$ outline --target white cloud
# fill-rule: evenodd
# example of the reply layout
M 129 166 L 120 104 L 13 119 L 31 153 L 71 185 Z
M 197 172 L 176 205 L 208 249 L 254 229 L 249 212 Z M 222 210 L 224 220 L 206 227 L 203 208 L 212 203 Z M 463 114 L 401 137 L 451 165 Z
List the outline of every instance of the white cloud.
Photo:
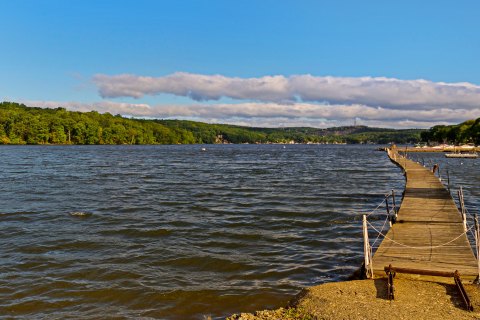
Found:
M 148 116 L 153 112 L 151 107 L 147 104 L 137 104 L 105 101 L 90 103 L 76 102 L 54 101 L 39 101 L 25 100 L 20 102 L 31 107 L 50 108 L 52 109 L 62 107 L 72 111 L 87 112 L 92 111 L 96 111 L 100 113 L 110 113 L 114 115 L 118 114 L 125 115 Z
M 473 110 L 480 108 L 480 86 L 469 83 L 453 83 L 435 82 L 424 80 L 401 80 L 393 78 L 375 77 L 321 77 L 309 75 L 296 75 L 288 77 L 279 75 L 256 78 L 247 78 L 227 77 L 220 75 L 203 75 L 178 72 L 162 77 L 147 77 L 127 74 L 110 76 L 101 74 L 95 75 L 93 80 L 97 87 L 101 96 L 105 98 L 126 97 L 140 98 L 146 95 L 171 94 L 188 97 L 198 101 L 218 100 L 224 97 L 239 100 L 282 103 L 309 102 L 339 104 L 356 104 L 374 106 L 393 109 L 415 109 L 432 110 L 440 108 Z

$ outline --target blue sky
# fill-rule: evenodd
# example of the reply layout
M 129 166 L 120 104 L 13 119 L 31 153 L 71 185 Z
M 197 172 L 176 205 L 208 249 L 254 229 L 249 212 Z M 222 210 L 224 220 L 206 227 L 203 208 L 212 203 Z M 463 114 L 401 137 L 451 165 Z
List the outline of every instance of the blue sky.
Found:
M 0 0 L 0 96 L 2 100 L 21 101 L 33 106 L 64 106 L 72 110 L 92 110 L 144 117 L 196 119 L 200 121 L 272 126 L 305 125 L 321 127 L 357 123 L 375 126 L 402 127 L 427 127 L 442 123 L 453 123 L 480 116 L 480 36 L 479 1 L 242 1 L 120 1 L 67 0 L 55 1 Z

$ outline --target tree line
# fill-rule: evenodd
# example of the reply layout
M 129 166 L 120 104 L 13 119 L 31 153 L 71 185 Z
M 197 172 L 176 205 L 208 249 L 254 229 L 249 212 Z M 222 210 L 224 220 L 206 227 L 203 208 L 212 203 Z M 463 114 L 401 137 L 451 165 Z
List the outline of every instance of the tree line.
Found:
M 85 112 L 68 111 L 64 108 L 59 107 L 54 109 L 30 107 L 14 102 L 0 102 L 0 144 L 78 144 L 82 145 L 109 144 L 186 144 L 243 143 L 386 143 L 392 142 L 397 143 L 419 142 L 422 130 L 400 130 L 354 126 L 323 129 L 311 128 L 255 128 L 221 124 L 209 124 L 198 122 L 182 120 L 156 120 L 134 119 L 108 113 L 101 114 L 95 111 Z
M 454 144 L 475 143 L 473 144 L 480 145 L 480 118 L 479 118 L 475 120 L 469 120 L 459 124 L 446 126 L 444 125 L 438 125 L 433 127 L 428 130 L 421 133 L 422 141 L 429 142 L 447 143 Z

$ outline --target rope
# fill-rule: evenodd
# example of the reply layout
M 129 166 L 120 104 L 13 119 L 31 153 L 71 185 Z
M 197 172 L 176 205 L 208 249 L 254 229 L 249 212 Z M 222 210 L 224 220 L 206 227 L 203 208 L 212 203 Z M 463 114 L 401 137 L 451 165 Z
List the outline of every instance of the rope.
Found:
M 376 243 L 380 237 L 381 233 L 378 233 L 378 234 L 375 240 L 371 246 L 371 247 L 375 246 Z M 382 227 L 381 232 L 383 231 L 385 227 L 387 222 L 389 219 L 388 215 L 387 218 L 386 218 Z
M 473 232 L 474 231 L 470 229 L 472 228 L 469 229 L 471 237 L 472 237 L 474 240 L 475 236 Z M 467 237 L 468 239 L 468 236 Z
M 468 210 L 468 209 L 464 204 L 465 211 L 469 216 L 473 218 L 474 216 L 474 214 L 471 214 Z
M 386 200 L 387 202 L 387 197 L 385 197 L 383 201 L 374 209 L 369 213 L 367 214 L 366 215 L 368 217 L 376 212 L 385 202 Z M 365 215 L 365 213 L 363 214 L 359 214 L 363 216 L 364 215 Z M 386 214 L 385 212 L 384 214 Z
M 443 244 L 435 246 L 409 246 L 396 241 L 388 237 L 380 231 L 374 227 L 371 223 L 367 221 L 368 225 L 370 225 L 374 230 L 380 234 L 386 239 L 400 246 L 412 249 L 433 249 L 442 247 L 447 245 L 455 241 L 465 234 L 473 228 L 473 226 L 472 226 L 466 231 L 461 234 L 457 237 Z

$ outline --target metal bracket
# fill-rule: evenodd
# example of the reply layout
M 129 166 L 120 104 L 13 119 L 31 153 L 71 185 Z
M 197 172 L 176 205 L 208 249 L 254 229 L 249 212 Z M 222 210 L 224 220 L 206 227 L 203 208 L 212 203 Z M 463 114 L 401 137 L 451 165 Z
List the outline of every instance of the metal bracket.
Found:
M 394 287 L 393 280 L 396 274 L 391 265 L 391 263 L 388 268 L 386 266 L 385 271 L 386 273 L 388 278 L 387 289 L 387 296 L 388 300 L 394 300 Z
M 456 270 L 454 273 L 454 280 L 458 290 L 464 302 L 465 306 L 468 311 L 473 311 L 473 307 L 471 302 L 463 285 L 461 281 L 459 272 Z
M 428 270 L 419 269 L 403 268 L 398 268 L 394 267 L 390 264 L 389 266 L 385 266 L 384 269 L 388 277 L 387 295 L 389 300 L 394 300 L 394 290 L 393 279 L 397 272 L 402 273 L 410 274 L 425 275 L 443 277 L 453 277 L 457 288 L 462 298 L 465 305 L 466 310 L 473 311 L 473 306 L 462 283 L 460 276 L 460 274 L 457 269 L 453 272 L 447 272 Z

